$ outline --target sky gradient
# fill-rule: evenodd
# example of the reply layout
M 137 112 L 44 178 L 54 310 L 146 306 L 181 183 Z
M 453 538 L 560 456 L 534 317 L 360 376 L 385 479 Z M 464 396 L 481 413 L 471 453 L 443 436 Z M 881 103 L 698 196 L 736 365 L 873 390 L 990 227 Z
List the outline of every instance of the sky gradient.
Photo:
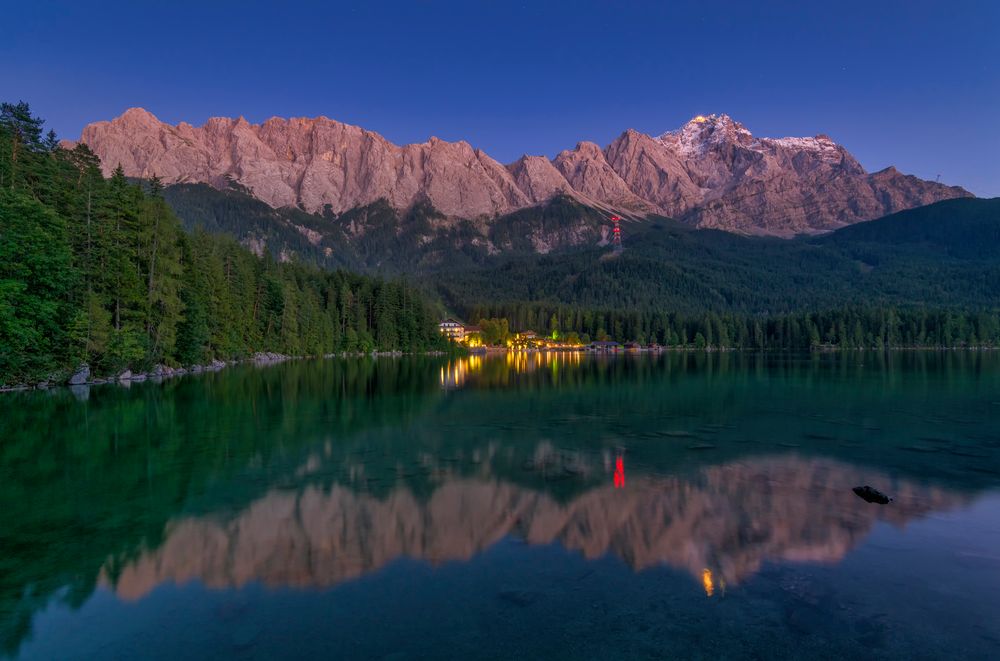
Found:
M 963 186 L 980 196 L 1000 197 L 1000 2 L 871 1 L 826 3 L 534 2 L 265 3 L 245 2 L 50 2 L 40 0 L 6 7 L 4 37 L 0 42 L 0 99 L 25 100 L 63 138 L 77 138 L 85 123 L 114 117 L 132 105 L 144 107 L 165 121 L 200 124 L 210 116 L 243 116 L 256 123 L 272 116 L 326 116 L 374 130 L 396 143 L 465 139 L 505 164 L 525 153 L 552 156 L 584 139 L 605 145 L 628 127 L 653 134 L 676 128 L 696 114 L 727 113 L 757 135 L 772 137 L 827 134 L 846 147 L 872 172 L 892 164 L 904 172 Z

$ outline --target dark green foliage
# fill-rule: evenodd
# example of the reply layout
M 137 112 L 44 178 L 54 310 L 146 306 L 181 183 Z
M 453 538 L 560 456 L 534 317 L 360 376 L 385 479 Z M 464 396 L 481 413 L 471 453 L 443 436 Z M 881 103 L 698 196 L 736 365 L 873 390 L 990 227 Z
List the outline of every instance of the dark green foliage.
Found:
M 358 262 L 352 250 L 347 246 L 345 236 L 328 219 L 293 208 L 274 209 L 253 197 L 234 183 L 230 189 L 221 191 L 204 184 L 175 184 L 164 189 L 164 197 L 188 230 L 202 229 L 210 233 L 225 233 L 266 250 L 273 255 L 294 255 L 298 260 L 329 268 L 357 268 Z
M 857 348 L 928 347 L 1000 347 L 1000 311 L 962 311 L 866 306 L 849 307 L 821 312 L 804 312 L 770 316 L 707 312 L 699 314 L 670 313 L 659 311 L 597 309 L 568 305 L 549 305 L 538 303 L 479 305 L 469 310 L 467 318 L 506 322 L 512 329 L 551 334 L 552 323 L 543 326 L 543 320 L 557 317 L 560 335 L 574 333 L 584 341 L 608 339 L 658 344 L 671 347 L 760 349 Z
M 269 215 L 294 214 L 283 225 L 307 226 L 321 237 L 318 245 L 342 262 L 373 272 L 414 274 L 415 282 L 460 314 L 480 304 L 528 302 L 563 303 L 595 308 L 655 310 L 699 314 L 707 310 L 762 316 L 867 305 L 967 309 L 995 308 L 1000 297 L 1000 200 L 959 199 L 946 201 L 845 228 L 825 236 L 790 240 L 742 236 L 716 230 L 698 230 L 668 219 L 623 222 L 625 250 L 621 254 L 596 244 L 610 228 L 604 214 L 565 196 L 482 224 L 444 219 L 426 203 L 400 215 L 383 200 L 342 214 L 310 215 L 295 209 L 272 210 L 242 193 L 196 188 L 205 205 L 216 207 L 240 197 L 237 209 L 256 209 Z M 235 209 L 224 229 L 242 239 L 260 237 L 256 210 L 244 224 Z M 305 260 L 310 260 L 308 248 L 288 248 Z M 304 241 L 300 230 L 287 230 Z M 199 223 L 200 215 L 185 222 Z M 183 217 L 187 207 L 177 206 Z
M 547 255 L 519 254 L 495 257 L 482 265 L 452 269 L 449 273 L 424 279 L 454 310 L 468 310 L 480 304 L 528 301 L 571 304 L 597 308 L 659 310 L 697 314 L 707 311 L 770 315 L 862 305 L 964 309 L 995 308 L 1000 300 L 1000 200 L 961 199 L 944 202 L 846 228 L 823 237 L 791 240 L 746 237 L 719 231 L 692 229 L 667 219 L 624 224 L 625 250 L 620 255 L 605 248 L 584 248 Z
M 23 192 L 0 189 L 0 374 L 42 374 L 73 357 L 66 344 L 67 328 L 65 322 L 73 316 L 68 297 L 74 281 L 65 224 L 60 216 Z
M 795 240 L 749 238 L 722 232 L 693 230 L 668 220 L 626 225 L 626 249 L 621 255 L 597 248 L 556 255 L 521 255 L 497 260 L 494 264 L 435 277 L 432 285 L 451 307 L 470 319 L 497 317 L 508 319 L 512 329 L 546 331 L 546 321 L 555 313 L 562 331 L 593 339 L 638 340 L 666 345 L 759 348 L 954 346 L 1000 346 L 1000 200 L 963 199 L 947 201 L 849 227 L 823 237 Z
M 533 253 L 542 245 L 562 245 L 580 243 L 594 245 L 601 239 L 601 227 L 608 228 L 608 221 L 605 214 L 586 206 L 567 196 L 559 195 L 544 205 L 519 210 L 497 220 L 490 226 L 489 239 L 500 250 Z
M 835 246 L 859 254 L 865 251 L 876 252 L 894 249 L 899 252 L 890 254 L 921 254 L 927 257 L 944 253 L 950 257 L 966 259 L 1000 260 L 1000 199 L 962 198 L 944 201 L 891 215 L 874 221 L 856 224 L 815 240 L 816 244 Z
M 158 179 L 140 185 L 127 180 L 119 167 L 107 181 L 101 176 L 99 159 L 83 145 L 67 151 L 58 147 L 54 134 L 42 139 L 41 123 L 24 104 L 3 104 L 0 117 L 0 385 L 65 375 L 83 360 L 99 373 L 109 374 L 121 369 L 144 369 L 156 363 L 187 364 L 218 358 L 239 358 L 260 350 L 310 355 L 347 350 L 420 350 L 442 346 L 430 307 L 407 285 L 274 260 L 267 254 L 260 259 L 233 240 L 200 230 L 187 235 L 168 204 Z M 203 215 L 210 229 L 224 229 L 233 216 Z M 322 222 L 317 217 L 295 211 L 298 222 Z M 292 226 L 291 235 L 305 236 Z
M 310 214 L 293 207 L 273 209 L 233 182 L 228 190 L 219 190 L 205 184 L 176 184 L 165 188 L 164 196 L 188 229 L 202 228 L 208 231 L 225 233 L 277 255 L 285 254 L 328 268 L 349 268 L 389 274 L 447 271 L 490 263 L 490 252 L 485 246 L 486 240 L 502 248 L 505 253 L 531 254 L 546 241 L 558 244 L 570 242 L 592 244 L 600 240 L 603 214 L 566 197 L 558 197 L 544 205 L 521 210 L 493 221 L 485 232 L 475 222 L 464 220 L 449 222 L 427 202 L 419 202 L 400 214 L 383 199 L 338 215 L 326 210 L 321 214 Z

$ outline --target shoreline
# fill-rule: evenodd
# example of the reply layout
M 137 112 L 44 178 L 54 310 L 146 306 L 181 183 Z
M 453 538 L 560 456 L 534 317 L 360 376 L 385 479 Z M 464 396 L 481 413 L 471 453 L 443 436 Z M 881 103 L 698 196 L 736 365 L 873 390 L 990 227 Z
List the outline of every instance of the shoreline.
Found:
M 133 372 L 126 370 L 116 375 L 90 378 L 88 366 L 82 365 L 68 378 L 50 381 L 42 381 L 0 387 L 0 394 L 38 390 L 46 391 L 64 388 L 75 389 L 114 384 L 127 387 L 134 383 L 152 382 L 159 383 L 182 376 L 221 371 L 226 368 L 240 365 L 267 366 L 296 360 L 364 358 L 400 358 L 406 356 L 429 356 L 444 357 L 452 355 L 444 351 L 406 352 L 400 351 L 336 352 L 319 355 L 289 356 L 273 352 L 258 352 L 247 358 L 225 361 L 216 359 L 208 363 L 174 368 L 159 364 L 148 372 Z M 775 353 L 830 354 L 853 352 L 876 352 L 883 353 L 906 352 L 997 352 L 1000 347 L 988 346 L 962 347 L 910 347 L 904 346 L 877 348 L 835 347 L 824 346 L 801 349 L 702 348 L 673 346 L 669 347 L 599 350 L 584 348 L 574 349 L 562 348 L 514 350 L 504 347 L 491 347 L 452 356 L 456 357 L 492 355 L 511 353 L 542 353 L 565 354 L 572 353 L 601 356 L 648 354 L 658 355 L 675 352 L 694 353 Z M 78 378 L 85 372 L 83 379 Z
M 328 359 L 401 357 L 406 355 L 445 356 L 448 352 L 436 351 L 414 352 L 390 351 L 378 352 L 337 352 L 319 355 L 290 356 L 273 352 L 257 352 L 246 358 L 226 361 L 215 359 L 205 364 L 198 364 L 174 368 L 157 363 L 149 372 L 133 372 L 127 369 L 114 375 L 91 378 L 89 368 L 86 364 L 82 364 L 67 378 L 56 380 L 19 384 L 12 386 L 0 386 L 0 393 L 24 392 L 37 390 L 46 391 L 64 388 L 72 389 L 115 384 L 128 387 L 133 383 L 142 383 L 148 381 L 159 383 L 182 376 L 222 371 L 223 369 L 240 365 L 268 366 L 295 360 Z

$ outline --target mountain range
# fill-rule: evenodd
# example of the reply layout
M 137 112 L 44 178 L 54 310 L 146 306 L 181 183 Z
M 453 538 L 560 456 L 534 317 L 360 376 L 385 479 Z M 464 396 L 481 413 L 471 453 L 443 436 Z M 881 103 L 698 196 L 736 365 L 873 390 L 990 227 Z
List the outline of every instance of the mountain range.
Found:
M 255 125 L 242 118 L 211 118 L 202 126 L 166 124 L 144 109 L 132 108 L 113 120 L 88 124 L 79 139 L 100 156 L 106 175 L 120 165 L 128 177 L 159 177 L 167 184 L 204 183 L 223 190 L 235 186 L 275 209 L 290 207 L 334 219 L 376 205 L 386 205 L 400 220 L 415 208 L 428 209 L 429 230 L 416 240 L 426 242 L 468 220 L 473 234 L 468 239 L 498 253 L 506 247 L 494 243 L 490 233 L 495 220 L 566 197 L 584 208 L 617 213 L 633 219 L 664 215 L 695 227 L 787 237 L 799 234 L 816 234 L 948 198 L 972 197 L 966 190 L 905 175 L 891 167 L 869 174 L 845 148 L 824 135 L 805 138 L 760 138 L 726 115 L 697 116 L 678 129 L 653 136 L 629 129 L 605 147 L 583 141 L 551 158 L 526 155 L 505 166 L 465 141 L 449 142 L 431 137 L 427 142 L 398 146 L 374 132 L 326 118 L 273 118 Z M 565 243 L 587 244 L 607 241 L 606 232 L 581 232 L 552 242 L 541 236 L 534 250 L 542 253 Z M 365 234 L 367 224 L 355 222 L 348 233 Z

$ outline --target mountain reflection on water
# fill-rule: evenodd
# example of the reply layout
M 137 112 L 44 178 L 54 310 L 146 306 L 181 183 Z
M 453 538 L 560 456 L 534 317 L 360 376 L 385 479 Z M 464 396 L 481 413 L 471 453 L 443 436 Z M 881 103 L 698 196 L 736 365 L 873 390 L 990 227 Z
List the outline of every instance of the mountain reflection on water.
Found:
M 234 516 L 212 515 L 172 519 L 161 544 L 123 566 L 114 566 L 113 588 L 121 598 L 138 599 L 162 583 L 197 580 L 212 588 L 232 588 L 256 581 L 272 587 L 326 587 L 377 570 L 403 555 L 435 563 L 469 559 L 510 534 L 533 544 L 559 544 L 592 560 L 611 552 L 637 571 L 663 563 L 702 578 L 706 571 L 723 585 L 733 584 L 752 575 L 765 561 L 836 562 L 846 555 L 881 520 L 900 526 L 929 512 L 944 510 L 966 502 L 968 498 L 937 488 L 925 489 L 904 481 L 895 483 L 893 508 L 862 507 L 849 488 L 857 481 L 889 484 L 889 477 L 872 471 L 859 471 L 840 462 L 785 456 L 708 467 L 690 477 L 638 478 L 620 492 L 609 485 L 589 490 L 562 504 L 543 492 L 495 480 L 449 479 L 423 499 L 404 486 L 381 498 L 338 485 L 268 493 Z
M 901 561 L 941 548 L 941 563 L 921 567 L 920 586 L 949 585 L 908 601 L 939 599 L 948 614 L 957 607 L 951 581 L 973 591 L 1000 589 L 996 554 L 973 547 L 988 536 L 999 515 L 914 536 L 907 531 L 953 513 L 957 522 L 996 495 L 1000 479 L 1000 357 L 990 352 L 805 355 L 673 353 L 662 355 L 509 354 L 505 356 L 299 361 L 262 368 L 246 366 L 158 383 L 7 394 L 0 402 L 0 652 L 38 658 L 65 657 L 62 626 L 39 626 L 63 608 L 71 624 L 109 596 L 123 607 L 155 610 L 172 585 L 224 594 L 261 585 L 306 594 L 355 589 L 355 598 L 385 609 L 368 581 L 395 580 L 394 567 L 468 568 L 486 591 L 509 592 L 482 567 L 504 553 L 507 581 L 527 580 L 534 569 L 513 545 L 550 573 L 584 562 L 593 567 L 569 585 L 586 585 L 595 600 L 608 593 L 609 559 L 639 578 L 622 588 L 653 610 L 663 607 L 645 585 L 675 574 L 681 584 L 751 613 L 762 606 L 745 601 L 771 579 L 768 568 L 830 567 L 842 581 L 861 575 L 850 559 L 860 555 L 888 570 L 894 561 L 868 544 L 883 531 L 900 531 Z M 487 620 L 491 605 L 439 574 L 449 603 L 465 603 Z M 896 498 L 886 507 L 863 502 L 850 489 L 868 483 Z M 787 614 L 785 586 L 765 594 L 781 627 Z M 553 631 L 582 620 L 569 596 Z M 694 610 L 675 611 L 673 640 L 686 641 L 684 623 Z M 866 578 L 875 594 L 891 594 L 900 587 L 881 584 L 877 574 Z M 833 606 L 809 602 L 818 622 L 830 620 Z M 613 475 L 621 457 L 627 480 L 616 490 Z M 801 581 L 777 577 L 801 601 Z M 420 612 L 423 602 L 414 596 L 401 619 Z M 917 648 L 929 643 L 908 631 L 898 634 Z M 117 634 L 111 625 L 100 631 L 109 645 Z M 504 603 L 529 603 L 517 590 Z M 205 636 L 218 624 L 199 622 Z

